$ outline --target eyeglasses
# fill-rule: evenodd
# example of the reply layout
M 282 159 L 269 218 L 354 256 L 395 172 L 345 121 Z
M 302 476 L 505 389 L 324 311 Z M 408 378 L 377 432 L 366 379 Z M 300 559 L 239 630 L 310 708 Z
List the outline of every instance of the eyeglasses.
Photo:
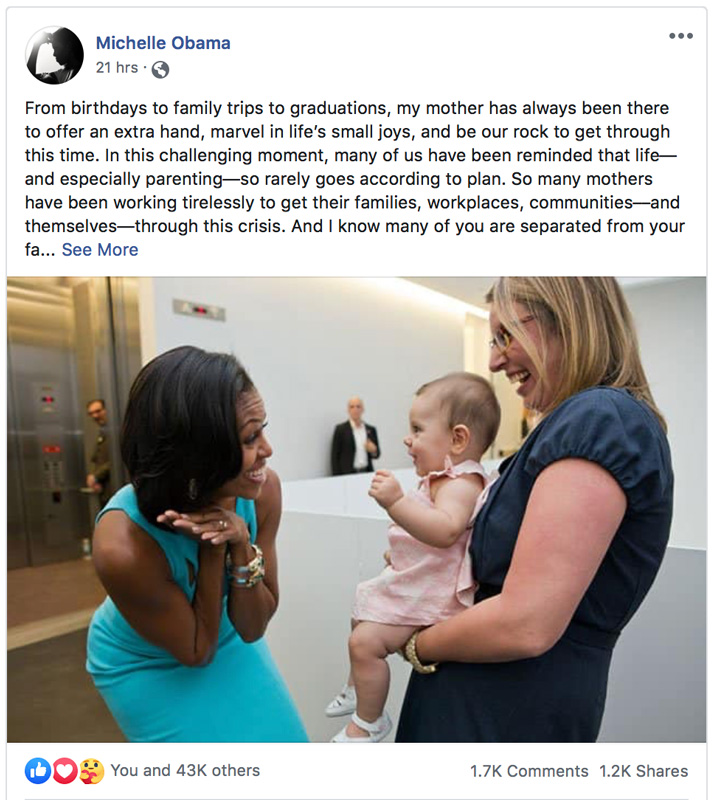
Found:
M 497 348 L 501 355 L 505 355 L 513 340 L 513 336 L 511 332 L 504 328 L 502 328 L 495 333 L 493 338 L 488 342 L 490 349 Z M 523 325 L 534 320 L 534 316 L 530 315 L 518 320 L 521 325 Z

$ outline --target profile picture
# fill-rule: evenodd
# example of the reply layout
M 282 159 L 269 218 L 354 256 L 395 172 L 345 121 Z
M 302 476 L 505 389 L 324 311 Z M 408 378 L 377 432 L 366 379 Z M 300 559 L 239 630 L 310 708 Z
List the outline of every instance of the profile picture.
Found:
M 31 74 L 39 81 L 49 84 L 59 84 L 67 82 L 73 79 L 81 69 L 84 53 L 82 43 L 75 33 L 64 27 L 51 26 L 40 30 L 30 39 L 26 52 L 27 67 Z

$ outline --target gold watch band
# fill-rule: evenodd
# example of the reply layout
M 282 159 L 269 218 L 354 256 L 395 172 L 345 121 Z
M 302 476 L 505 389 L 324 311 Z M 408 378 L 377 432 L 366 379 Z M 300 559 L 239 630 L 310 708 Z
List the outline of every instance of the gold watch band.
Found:
M 417 637 L 420 631 L 415 631 L 410 637 L 404 647 L 404 655 L 415 671 L 421 674 L 433 674 L 438 669 L 438 662 L 427 664 L 423 664 L 419 659 L 416 648 L 416 643 Z
M 265 575 L 265 563 L 262 550 L 257 544 L 250 543 L 255 555 L 253 559 L 245 566 L 237 566 L 231 563 L 228 566 L 228 576 L 232 584 L 239 588 L 251 588 L 261 581 L 262 581 Z

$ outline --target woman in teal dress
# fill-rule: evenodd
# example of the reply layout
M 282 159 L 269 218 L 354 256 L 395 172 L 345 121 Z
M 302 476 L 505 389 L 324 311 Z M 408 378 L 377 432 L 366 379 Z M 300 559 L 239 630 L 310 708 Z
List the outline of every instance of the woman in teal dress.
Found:
M 273 451 L 265 435 L 266 416 L 263 401 L 245 371 L 233 356 L 206 352 L 192 347 L 179 347 L 156 358 L 142 369 L 132 387 L 122 430 L 122 456 L 132 481 L 113 497 L 99 516 L 92 547 L 96 570 L 109 595 L 94 615 L 89 631 L 87 669 L 127 739 L 138 742 L 303 742 L 308 740 L 295 707 L 262 637 L 279 601 L 275 541 L 281 514 L 280 480 L 266 465 Z

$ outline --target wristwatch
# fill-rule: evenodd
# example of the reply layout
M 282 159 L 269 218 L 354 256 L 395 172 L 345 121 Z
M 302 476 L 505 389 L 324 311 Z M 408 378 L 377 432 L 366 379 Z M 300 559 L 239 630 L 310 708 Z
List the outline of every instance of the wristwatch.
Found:
M 434 662 L 429 664 L 423 664 L 419 658 L 416 649 L 416 644 L 417 636 L 422 631 L 415 631 L 409 638 L 404 647 L 404 654 L 405 658 L 411 665 L 415 671 L 421 674 L 433 674 L 439 666 L 438 662 Z

